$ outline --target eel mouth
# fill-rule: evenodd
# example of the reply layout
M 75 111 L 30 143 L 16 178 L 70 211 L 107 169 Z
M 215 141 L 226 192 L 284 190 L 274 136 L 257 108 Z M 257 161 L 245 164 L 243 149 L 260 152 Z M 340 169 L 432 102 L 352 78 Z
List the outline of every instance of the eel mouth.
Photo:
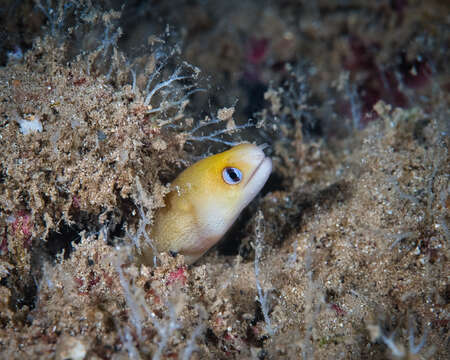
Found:
M 261 168 L 266 166 L 271 168 L 270 169 L 268 172 L 270 174 L 272 166 L 272 162 L 270 158 L 264 155 L 262 159 L 251 175 L 246 182 L 245 185 L 246 186 L 248 185 L 259 171 L 262 170 Z

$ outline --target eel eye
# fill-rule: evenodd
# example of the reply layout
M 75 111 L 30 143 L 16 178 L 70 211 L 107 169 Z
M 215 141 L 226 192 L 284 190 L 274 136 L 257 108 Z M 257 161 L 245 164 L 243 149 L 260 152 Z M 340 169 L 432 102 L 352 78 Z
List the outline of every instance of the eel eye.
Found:
M 231 185 L 238 184 L 242 179 L 242 175 L 241 171 L 237 168 L 231 167 L 227 167 L 223 169 L 222 175 L 223 179 L 226 183 Z

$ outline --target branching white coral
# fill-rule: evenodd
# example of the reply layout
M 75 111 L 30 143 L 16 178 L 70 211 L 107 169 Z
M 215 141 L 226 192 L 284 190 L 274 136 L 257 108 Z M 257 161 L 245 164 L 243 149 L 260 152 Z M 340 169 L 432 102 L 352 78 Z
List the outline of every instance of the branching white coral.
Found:
M 134 345 L 133 342 L 133 338 L 130 332 L 130 330 L 127 325 L 123 330 L 119 330 L 119 335 L 124 346 L 128 353 L 129 358 L 135 360 L 140 360 L 141 358 L 137 349 Z
M 141 341 L 145 340 L 142 334 L 143 325 L 147 320 L 151 321 L 157 332 L 159 337 L 156 350 L 152 358 L 154 360 L 160 359 L 171 337 L 175 331 L 181 327 L 177 320 L 177 312 L 175 306 L 169 301 L 167 301 L 168 319 L 164 321 L 159 319 L 149 308 L 143 299 L 142 294 L 135 293 L 139 291 L 129 281 L 125 276 L 121 266 L 120 258 L 116 264 L 116 271 L 118 271 L 120 283 L 123 289 L 126 302 L 130 310 L 130 319 L 137 332 L 138 338 Z M 127 327 L 121 335 L 123 343 L 129 354 L 133 358 L 139 359 L 139 355 L 129 335 Z
M 171 75 L 166 79 L 163 78 L 163 71 L 167 64 L 167 56 L 160 56 L 159 63 L 149 76 L 144 91 L 144 105 L 149 107 L 147 114 L 158 113 L 165 114 L 170 110 L 178 113 L 182 112 L 189 102 L 189 98 L 192 94 L 206 90 L 196 87 L 196 81 L 200 70 L 185 62 L 175 68 Z M 155 95 L 159 95 L 158 102 L 158 106 L 152 107 L 151 105 Z M 171 119 L 165 122 L 170 123 L 179 118 L 176 113 Z M 133 88 L 135 88 L 135 76 L 132 71 L 133 81 Z
M 130 309 L 131 313 L 131 321 L 135 327 L 139 338 L 142 339 L 142 326 L 144 319 L 142 312 L 138 304 L 135 300 L 135 298 L 130 288 L 130 285 L 128 281 L 125 277 L 122 269 L 120 261 L 117 261 L 116 266 L 116 270 L 119 275 L 119 280 L 124 292 L 124 294 L 127 304 Z
M 142 256 L 142 248 L 151 248 L 153 255 L 153 265 L 156 266 L 157 264 L 157 256 L 158 252 L 155 244 L 150 237 L 148 231 L 148 227 L 152 224 L 151 219 L 147 215 L 144 210 L 144 206 L 149 210 L 153 209 L 155 205 L 143 187 L 138 177 L 136 177 L 136 183 L 137 196 L 135 200 L 136 202 L 136 206 L 139 212 L 139 221 L 137 229 L 134 234 L 127 230 L 126 234 L 133 244 L 138 254 Z
M 168 79 L 157 84 L 150 90 L 150 86 L 152 82 L 154 77 L 159 74 L 160 70 L 159 69 L 155 70 L 155 71 L 149 79 L 146 89 L 148 93 L 145 98 L 144 103 L 147 107 L 150 103 L 153 96 L 160 90 L 164 88 L 166 88 L 172 85 L 176 81 L 182 80 L 187 78 L 187 76 L 180 75 L 182 69 L 181 67 L 177 67 L 170 77 Z
M 296 239 L 293 244 L 293 252 L 289 254 L 288 260 L 287 263 L 289 267 L 294 267 L 296 263 L 297 259 L 297 253 L 298 239 Z
M 202 306 L 198 305 L 195 306 L 200 316 L 200 323 L 194 330 L 190 337 L 182 354 L 181 359 L 184 360 L 188 360 L 190 359 L 193 352 L 197 350 L 196 339 L 204 332 L 205 328 L 204 322 L 207 318 L 208 317 L 206 311 Z
M 255 237 L 255 242 L 254 246 L 255 252 L 254 268 L 256 285 L 258 295 L 257 299 L 260 304 L 264 319 L 265 323 L 265 328 L 269 335 L 275 335 L 275 330 L 272 326 L 271 321 L 269 314 L 269 309 L 268 296 L 269 292 L 263 289 L 260 279 L 260 269 L 259 265 L 261 260 L 263 247 L 264 235 L 265 231 L 264 224 L 264 218 L 263 214 L 261 210 L 259 210 L 256 218 Z
M 200 142 L 209 141 L 224 144 L 230 146 L 234 146 L 240 143 L 239 141 L 229 141 L 222 138 L 223 135 L 229 135 L 234 132 L 242 130 L 254 126 L 253 124 L 247 123 L 239 125 L 235 125 L 231 128 L 227 127 L 223 128 L 204 134 L 199 135 L 199 131 L 209 126 L 215 125 L 223 123 L 224 120 L 217 118 L 213 118 L 204 122 L 200 122 L 193 128 L 188 132 L 187 142 L 191 142 L 196 141 Z
M 188 360 L 190 359 L 193 352 L 197 350 L 196 340 L 204 331 L 205 327 L 203 324 L 199 324 L 194 330 L 191 336 L 187 342 L 186 348 L 184 350 L 181 357 L 182 360 Z
M 153 354 L 152 359 L 154 360 L 158 360 L 160 359 L 167 344 L 174 331 L 181 327 L 177 320 L 177 316 L 175 308 L 169 301 L 167 304 L 169 312 L 169 317 L 168 321 L 164 322 L 160 321 L 153 312 L 149 310 L 147 306 L 145 306 L 146 312 L 156 329 L 159 337 L 159 340 L 156 352 Z
M 36 6 L 47 18 L 50 30 L 50 34 L 53 36 L 57 35 L 57 31 L 60 32 L 62 31 L 65 21 L 68 15 L 70 10 L 76 7 L 76 2 L 72 1 L 57 1 L 56 7 L 52 7 L 52 0 L 46 0 L 46 4 L 44 6 L 40 0 L 36 1 Z
M 412 357 L 416 358 L 421 351 L 420 358 L 429 358 L 434 351 L 433 346 L 424 351 L 427 338 L 427 330 L 426 330 L 416 346 L 416 340 L 414 334 L 414 326 L 412 318 L 409 318 L 408 325 L 408 346 L 406 347 L 401 343 L 395 340 L 397 331 L 395 329 L 390 335 L 385 331 L 380 324 L 372 325 L 368 325 L 368 329 L 371 335 L 373 341 L 380 341 L 386 345 L 393 357 L 401 359 L 409 359 Z
M 147 247 L 145 246 L 150 246 L 152 250 L 154 255 L 153 260 L 155 267 L 157 263 L 157 256 L 158 252 L 154 243 L 150 237 L 147 230 L 147 226 L 151 224 L 151 222 L 144 212 L 142 205 L 137 205 L 140 217 L 139 218 L 139 224 L 135 234 L 132 234 L 128 231 L 126 232 L 127 236 L 131 239 L 136 249 L 139 254 L 141 253 L 141 249 Z

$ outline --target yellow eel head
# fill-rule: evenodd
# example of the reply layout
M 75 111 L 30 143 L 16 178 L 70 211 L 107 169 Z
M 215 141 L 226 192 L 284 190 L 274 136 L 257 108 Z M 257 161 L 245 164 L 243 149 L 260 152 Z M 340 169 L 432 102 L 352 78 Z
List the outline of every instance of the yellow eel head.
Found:
M 231 226 L 240 213 L 259 192 L 267 180 L 272 170 L 272 163 L 270 158 L 266 157 L 261 147 L 251 144 L 241 144 L 226 151 L 201 160 L 183 171 L 174 181 L 171 186 L 171 191 L 166 198 L 166 206 L 157 211 L 150 235 L 156 246 L 157 250 L 161 252 L 166 251 L 183 254 L 187 263 L 193 263 L 220 239 Z M 144 249 L 145 261 L 149 263 L 152 255 L 151 249 Z

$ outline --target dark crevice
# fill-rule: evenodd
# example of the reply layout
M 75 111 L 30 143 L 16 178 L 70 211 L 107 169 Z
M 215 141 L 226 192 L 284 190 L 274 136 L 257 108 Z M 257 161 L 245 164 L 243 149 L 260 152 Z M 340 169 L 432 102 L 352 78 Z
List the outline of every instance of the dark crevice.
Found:
M 77 226 L 71 226 L 64 224 L 56 231 L 51 231 L 48 237 L 46 244 L 46 251 L 53 259 L 59 254 L 64 253 L 64 258 L 67 259 L 70 255 L 73 250 L 73 244 L 78 244 L 81 240 L 80 231 L 82 230 Z
M 13 311 L 17 311 L 21 309 L 25 306 L 27 306 L 29 310 L 33 310 L 35 306 L 37 296 L 38 286 L 36 281 L 31 277 L 27 276 L 27 280 L 25 280 L 14 271 L 6 280 L 6 286 L 10 289 L 11 293 L 10 304 L 9 302 L 10 307 Z

